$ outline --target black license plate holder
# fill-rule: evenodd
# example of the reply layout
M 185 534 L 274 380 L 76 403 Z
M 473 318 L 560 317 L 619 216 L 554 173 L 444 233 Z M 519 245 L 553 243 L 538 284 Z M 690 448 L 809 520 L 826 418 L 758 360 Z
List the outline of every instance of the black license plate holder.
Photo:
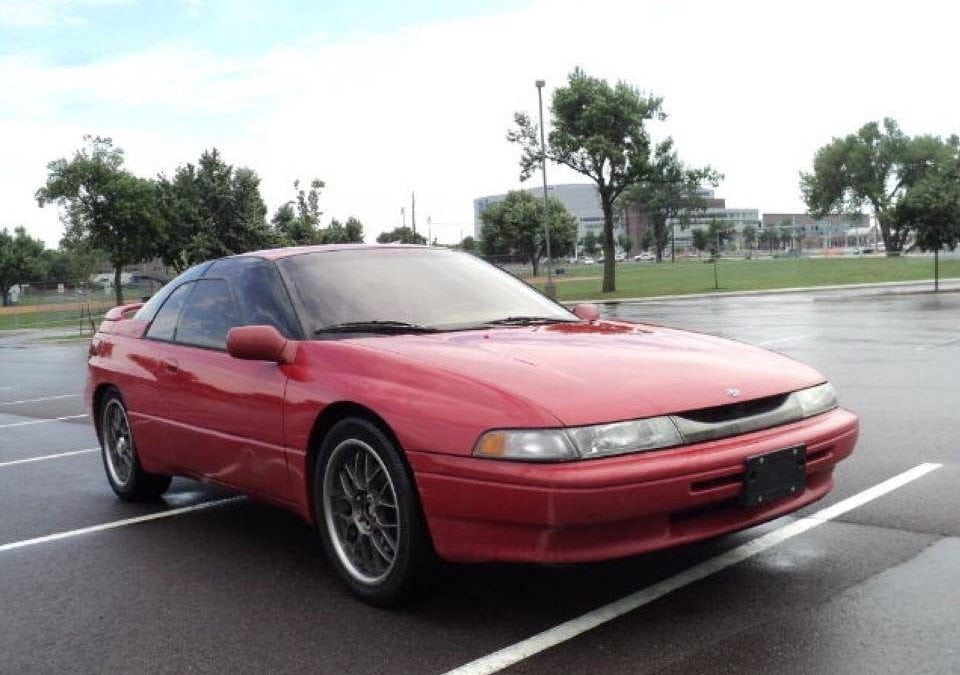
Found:
M 803 444 L 747 458 L 745 465 L 744 484 L 741 501 L 744 506 L 758 507 L 780 499 L 802 493 L 806 483 L 806 448 Z

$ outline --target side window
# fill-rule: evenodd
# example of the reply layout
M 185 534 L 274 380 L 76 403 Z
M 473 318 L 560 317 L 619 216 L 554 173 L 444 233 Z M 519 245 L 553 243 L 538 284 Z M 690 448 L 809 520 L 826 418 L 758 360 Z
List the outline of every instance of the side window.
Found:
M 200 277 L 210 265 L 208 261 L 190 268 L 172 280 L 160 289 L 139 309 L 134 318 L 146 321 L 152 321 L 156 315 L 157 312 L 171 292 L 185 282 L 194 280 Z
M 272 325 L 286 338 L 298 338 L 300 332 L 297 326 L 297 322 L 278 272 L 273 264 L 258 258 L 241 256 L 217 261 L 211 269 L 209 274 L 224 277 L 229 281 L 238 303 L 242 325 Z
M 183 309 L 176 331 L 176 342 L 195 346 L 219 349 L 226 349 L 226 337 L 229 330 L 240 324 L 238 313 L 226 281 L 222 279 L 203 279 L 194 283 L 194 288 Z
M 193 286 L 193 283 L 184 283 L 176 288 L 166 299 L 156 314 L 146 334 L 147 338 L 159 340 L 170 341 L 174 339 L 177 322 L 185 300 Z

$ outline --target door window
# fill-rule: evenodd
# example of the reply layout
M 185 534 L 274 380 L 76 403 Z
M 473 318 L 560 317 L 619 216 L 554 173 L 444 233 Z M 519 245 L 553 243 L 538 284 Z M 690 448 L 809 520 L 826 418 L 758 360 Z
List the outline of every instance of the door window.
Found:
M 222 279 L 203 279 L 194 283 L 194 288 L 184 305 L 176 331 L 176 342 L 194 346 L 225 350 L 227 333 L 231 328 L 241 325 L 236 307 L 226 281 Z

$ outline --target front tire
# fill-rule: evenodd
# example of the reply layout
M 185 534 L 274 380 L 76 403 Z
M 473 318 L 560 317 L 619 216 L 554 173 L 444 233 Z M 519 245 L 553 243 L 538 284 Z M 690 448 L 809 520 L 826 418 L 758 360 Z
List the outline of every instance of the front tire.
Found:
M 396 447 L 376 425 L 360 418 L 347 418 L 335 424 L 324 440 L 316 464 L 313 484 L 315 517 L 327 555 L 340 577 L 355 595 L 367 602 L 378 605 L 395 605 L 415 592 L 429 559 L 429 549 L 419 503 L 413 483 Z
M 169 487 L 172 480 L 170 476 L 153 474 L 146 471 L 140 465 L 126 408 L 122 398 L 117 390 L 112 390 L 105 396 L 100 412 L 100 423 L 99 427 L 102 459 L 109 484 L 118 497 L 126 501 L 150 501 L 158 499 Z

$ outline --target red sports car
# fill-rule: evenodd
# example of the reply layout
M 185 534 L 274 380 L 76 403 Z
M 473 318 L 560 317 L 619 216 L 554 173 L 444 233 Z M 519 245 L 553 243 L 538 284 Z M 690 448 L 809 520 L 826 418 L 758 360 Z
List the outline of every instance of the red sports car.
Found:
M 124 500 L 156 499 L 176 474 L 214 482 L 291 509 L 317 527 L 334 567 L 352 591 L 370 602 L 393 602 L 411 590 L 433 552 L 449 561 L 581 562 L 627 556 L 729 533 L 794 511 L 828 494 L 835 464 L 852 453 L 858 434 L 857 415 L 838 407 L 834 390 L 819 373 L 786 357 L 737 342 L 662 327 L 598 320 L 596 307 L 582 304 L 570 312 L 512 276 L 468 254 L 426 247 L 354 245 L 277 249 L 224 258 L 192 267 L 143 304 L 111 309 L 90 346 L 88 393 L 110 486 Z

